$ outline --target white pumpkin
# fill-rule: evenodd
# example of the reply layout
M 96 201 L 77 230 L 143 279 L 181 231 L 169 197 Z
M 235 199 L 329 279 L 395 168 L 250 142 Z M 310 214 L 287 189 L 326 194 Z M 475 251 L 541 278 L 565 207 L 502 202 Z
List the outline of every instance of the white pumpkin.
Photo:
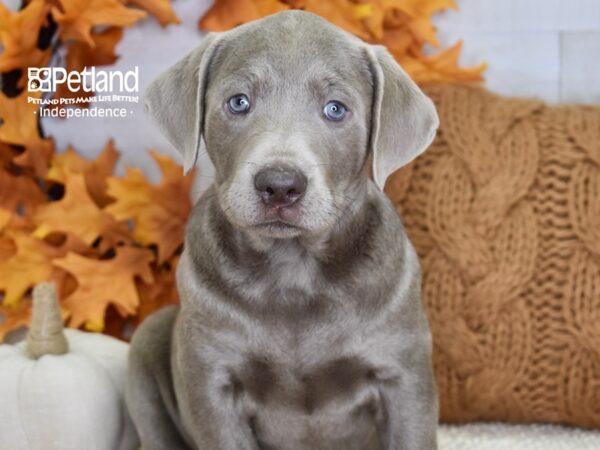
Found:
M 76 330 L 63 330 L 63 324 L 54 288 L 51 284 L 41 284 L 34 289 L 32 321 L 27 340 L 15 345 L 0 345 L 0 450 L 122 450 L 137 449 L 139 442 L 126 408 L 124 398 L 128 345 L 109 336 L 88 333 Z

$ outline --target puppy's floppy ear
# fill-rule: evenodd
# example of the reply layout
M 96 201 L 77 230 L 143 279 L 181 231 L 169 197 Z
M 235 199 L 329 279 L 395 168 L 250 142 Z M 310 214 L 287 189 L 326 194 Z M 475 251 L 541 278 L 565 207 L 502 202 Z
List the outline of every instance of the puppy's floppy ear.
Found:
M 194 167 L 199 151 L 204 119 L 204 98 L 207 86 L 208 73 L 219 39 L 219 35 L 213 33 L 206 36 L 198 47 L 177 63 L 161 74 L 150 84 L 145 93 L 145 109 L 168 140 L 183 156 L 184 173 L 186 174 Z
M 387 177 L 397 169 L 413 160 L 429 146 L 435 136 L 439 121 L 433 102 L 425 95 L 396 62 L 388 51 L 383 46 L 367 46 L 367 53 L 372 73 L 374 94 L 371 123 L 372 172 L 376 184 L 382 191 Z

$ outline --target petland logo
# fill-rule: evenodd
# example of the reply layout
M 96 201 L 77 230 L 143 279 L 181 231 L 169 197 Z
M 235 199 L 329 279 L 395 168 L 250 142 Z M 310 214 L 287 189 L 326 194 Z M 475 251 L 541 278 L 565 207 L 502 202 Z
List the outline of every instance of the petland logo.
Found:
M 132 70 L 124 72 L 117 70 L 98 70 L 94 67 L 87 67 L 81 71 L 69 71 L 60 67 L 29 67 L 28 72 L 28 92 L 34 94 L 28 97 L 28 102 L 40 106 L 39 111 L 40 117 L 58 117 L 62 118 L 81 117 L 126 117 L 134 111 L 115 103 L 139 103 L 138 93 L 139 87 L 139 69 L 136 65 Z M 63 86 L 74 95 L 61 95 L 57 98 L 53 98 L 53 94 L 57 92 Z M 100 103 L 110 103 L 104 106 Z
M 139 84 L 139 69 L 137 66 L 133 69 L 124 73 L 118 70 L 110 71 L 98 70 L 94 67 L 86 68 L 80 72 L 76 71 L 69 71 L 60 67 L 30 67 L 28 70 L 28 92 L 55 92 L 60 85 L 66 84 L 68 90 L 74 93 L 81 92 L 94 92 L 99 93 L 119 91 L 120 92 L 138 92 Z

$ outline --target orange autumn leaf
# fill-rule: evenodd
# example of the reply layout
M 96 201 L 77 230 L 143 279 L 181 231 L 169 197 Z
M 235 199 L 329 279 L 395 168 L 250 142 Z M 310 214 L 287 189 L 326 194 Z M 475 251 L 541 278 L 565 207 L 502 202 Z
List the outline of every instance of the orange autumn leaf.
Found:
M 408 30 L 404 28 L 394 28 L 392 29 L 385 29 L 383 37 L 382 43 L 389 51 L 393 55 L 405 55 L 415 43 L 412 36 Z
M 113 305 L 109 305 L 106 310 L 104 319 L 105 325 L 102 331 L 103 334 L 111 336 L 118 339 L 127 340 L 131 339 L 132 322 L 131 317 L 123 317 Z
M 162 26 L 165 26 L 169 24 L 177 24 L 181 23 L 179 19 L 172 8 L 169 0 L 129 0 L 128 3 L 135 5 L 147 11 L 155 17 Z
M 10 307 L 0 306 L 0 317 L 3 317 L 3 321 L 0 324 L 0 344 L 5 339 L 9 332 L 19 329 L 21 327 L 29 325 L 32 308 L 31 300 L 24 300 L 14 307 Z
M 333 0 L 329 1 L 315 0 L 303 0 L 303 9 L 326 18 L 332 23 L 365 40 L 369 40 L 371 36 L 365 28 L 362 22 L 362 15 L 359 8 L 357 11 L 355 3 L 349 0 Z
M 14 175 L 4 170 L 0 170 L 0 207 L 4 208 L 11 211 L 18 212 L 23 215 L 29 214 L 34 211 L 36 206 L 40 205 L 46 201 L 46 196 L 42 191 L 39 185 L 30 177 L 23 175 Z
M 101 238 L 100 244 L 102 248 L 108 248 L 118 242 L 126 242 L 130 240 L 128 231 L 125 225 L 118 223 L 108 214 L 98 207 L 91 198 L 87 190 L 84 175 L 75 173 L 66 173 L 65 180 L 65 192 L 62 199 L 39 207 L 35 215 L 35 220 L 38 225 L 35 235 L 42 238 L 53 232 L 70 233 L 76 236 L 89 245 L 95 242 L 97 238 Z
M 39 282 L 48 280 L 52 273 L 52 258 L 58 256 L 59 252 L 48 244 L 28 233 L 14 230 L 5 231 L 6 235 L 14 242 L 16 251 L 13 255 L 0 261 L 0 289 L 4 294 L 3 306 L 14 307 L 18 304 L 25 292 Z
M 415 44 L 420 47 L 425 44 L 429 44 L 435 47 L 439 47 L 440 43 L 437 38 L 436 35 L 437 30 L 433 25 L 428 18 L 418 18 L 411 21 L 410 22 L 407 27 L 413 35 L 415 39 Z
M 0 141 L 0 167 L 5 168 L 9 168 L 12 163 L 14 158 L 18 155 L 18 150 L 13 146 L 9 144 Z
M 224 31 L 244 23 L 285 10 L 289 9 L 288 5 L 284 4 L 277 0 L 221 0 L 215 1 L 212 6 L 201 19 L 199 23 L 200 28 L 212 31 Z
M 457 9 L 456 3 L 452 0 L 383 0 L 386 11 L 386 21 L 389 27 L 393 29 L 399 23 L 395 21 L 400 21 L 401 26 L 406 26 L 410 31 L 416 40 L 416 44 L 420 47 L 424 44 L 427 43 L 435 47 L 439 47 L 439 42 L 436 36 L 436 29 L 431 21 L 431 16 L 440 11 L 447 9 Z M 401 18 L 404 13 L 409 20 Z M 402 14 L 394 14 L 400 12 Z
M 23 168 L 30 169 L 38 177 L 43 178 L 47 171 L 50 160 L 54 153 L 54 142 L 50 139 L 39 139 L 27 144 L 23 152 L 14 158 L 13 162 L 17 165 Z
M 66 182 L 67 176 L 71 173 L 82 174 L 90 162 L 79 155 L 73 147 L 69 146 L 65 151 L 53 157 L 49 168 L 46 175 L 46 179 L 52 181 L 64 184 Z
M 431 19 L 433 14 L 448 9 L 456 9 L 455 0 L 333 0 L 329 1 L 317 0 L 215 0 L 214 4 L 201 19 L 199 23 L 200 28 L 212 31 L 224 31 L 243 23 L 263 17 L 282 9 L 292 8 L 305 10 L 321 16 L 336 25 L 372 44 L 385 45 L 397 60 L 416 81 L 422 83 L 434 81 L 445 82 L 477 82 L 482 80 L 482 73 L 487 65 L 483 64 L 467 68 L 460 67 L 457 59 L 450 58 L 459 47 L 453 47 L 436 55 L 428 56 L 423 52 L 426 43 L 438 48 L 440 44 L 436 36 L 437 30 Z M 261 7 L 268 4 L 268 8 Z
M 0 207 L 0 238 L 3 242 L 0 246 L 0 260 L 5 260 L 16 252 L 16 247 L 13 241 L 6 233 L 2 233 L 2 231 L 16 231 L 29 233 L 33 232 L 35 228 L 32 220 L 28 217 L 20 215 L 14 211 L 13 211 Z M 7 248 L 12 248 L 13 250 L 7 252 Z M 10 244 L 6 245 L 7 241 Z
M 0 56 L 0 72 L 7 72 L 14 69 L 21 68 L 46 66 L 51 56 L 50 51 L 44 51 L 37 48 L 38 33 L 31 30 L 38 30 L 45 24 L 50 7 L 46 0 L 32 0 L 22 10 L 14 12 L 9 9 L 0 1 L 0 42 L 2 46 L 2 52 Z
M 385 8 L 382 7 L 381 2 L 384 0 L 374 0 L 371 2 L 359 2 L 353 6 L 353 10 L 354 14 L 361 22 L 372 38 L 368 40 L 380 41 L 383 37 L 384 31 Z
M 77 282 L 74 276 L 65 270 L 54 265 L 54 270 L 49 281 L 53 282 L 56 287 L 58 295 L 60 299 L 65 298 L 73 293 L 77 287 Z M 67 309 L 61 304 L 61 309 L 63 312 L 63 317 L 65 321 L 69 316 Z M 68 250 L 61 248 L 61 258 L 68 254 Z
M 49 66 L 52 55 L 63 55 L 66 70 L 80 71 L 85 67 L 113 64 L 117 58 L 115 49 L 123 34 L 122 27 L 130 25 L 146 15 L 140 8 L 154 15 L 162 25 L 179 22 L 168 0 L 27 0 L 20 11 L 12 12 L 0 2 L 0 68 L 3 86 L 0 104 L 0 340 L 10 331 L 28 323 L 30 311 L 26 294 L 35 283 L 52 279 L 57 285 L 63 298 L 68 298 L 63 306 L 71 318 L 71 327 L 85 324 L 88 328 L 99 329 L 103 326 L 108 303 L 112 330 L 116 323 L 131 323 L 136 318 L 122 319 L 118 315 L 136 315 L 138 288 L 144 298 L 143 315 L 149 314 L 162 305 L 177 301 L 174 279 L 176 257 L 171 257 L 180 244 L 162 249 L 163 243 L 154 243 L 165 262 L 157 265 L 155 251 L 134 247 L 132 232 L 136 229 L 135 221 L 120 223 L 102 209 L 116 200 L 107 193 L 107 179 L 113 171 L 119 155 L 110 142 L 95 160 L 82 159 L 73 148 L 61 154 L 54 154 L 54 140 L 46 138 L 39 120 L 38 107 L 27 100 L 42 98 L 39 93 L 20 91 L 27 77 L 27 67 Z M 182 182 L 181 168 L 155 155 L 164 175 L 163 184 L 155 186 L 171 214 L 178 219 L 170 227 L 180 228 L 189 211 L 189 205 L 182 209 L 179 201 L 183 191 L 188 202 L 191 180 Z M 143 223 L 161 219 L 156 212 L 144 215 Z M 103 284 L 90 281 L 97 274 L 105 274 Z M 53 94 L 53 98 L 68 97 L 72 93 L 60 91 Z M 115 277 L 130 270 L 129 279 Z M 80 258 L 85 262 L 69 265 L 74 258 Z M 114 286 L 114 296 L 106 290 L 106 286 Z M 87 274 L 79 271 L 86 266 L 89 270 Z M 128 247 L 118 247 L 124 241 Z M 57 23 L 54 27 L 50 13 Z M 86 263 L 95 265 L 91 270 Z
M 30 93 L 24 90 L 19 96 L 9 98 L 0 91 L 0 118 L 3 122 L 0 126 L 0 142 L 26 147 L 25 151 L 13 159 L 15 163 L 23 167 L 31 168 L 37 176 L 43 176 L 47 169 L 50 158 L 53 152 L 53 142 L 40 138 L 38 131 L 38 118 L 39 106 L 29 101 L 29 97 L 40 99 L 39 93 Z
M 455 0 L 381 0 L 383 7 L 387 9 L 397 8 L 404 11 L 412 16 L 417 16 L 421 14 L 429 14 L 447 9 L 458 9 Z
M 9 210 L 2 207 L 0 207 L 0 231 L 4 230 L 10 223 L 14 214 L 13 212 Z M 0 258 L 3 258 L 4 255 L 3 255 L 0 250 Z
M 74 41 L 68 48 L 66 59 L 66 65 L 68 70 L 73 70 L 80 71 L 86 67 L 112 64 L 119 58 L 115 53 L 115 48 L 123 36 L 123 29 L 118 27 L 111 27 L 106 29 L 92 34 L 93 45 L 89 46 L 87 42 Z
M 60 35 L 63 40 L 69 40 L 71 39 L 87 43 L 90 47 L 94 47 L 94 41 L 91 34 L 93 27 L 101 25 L 116 26 L 130 26 L 146 16 L 146 13 L 140 10 L 125 7 L 119 0 L 57 0 L 58 6 L 52 8 L 52 14 L 58 25 L 60 30 Z
M 51 245 L 63 254 L 70 252 L 74 252 L 86 256 L 93 257 L 91 256 L 100 257 L 102 254 L 101 249 L 94 246 L 90 246 L 83 241 L 78 237 L 72 234 L 68 234 L 57 232 L 51 232 L 42 239 L 47 243 Z
M 131 247 L 121 247 L 116 250 L 116 254 L 113 259 L 99 260 L 87 258 L 71 252 L 64 258 L 54 260 L 54 264 L 72 274 L 77 279 L 77 287 L 75 291 L 63 300 L 62 304 L 70 314 L 69 325 L 73 327 L 84 325 L 89 331 L 102 331 L 105 325 L 104 318 L 106 309 L 109 304 L 114 304 L 122 315 L 134 315 L 139 305 L 139 298 L 136 288 L 135 280 L 137 276 L 147 283 L 152 283 L 153 279 L 150 263 L 155 259 L 150 251 Z
M 18 216 L 13 212 L 0 207 L 0 261 L 5 261 L 14 256 L 17 251 L 16 242 L 6 233 L 2 233 L 6 228 L 6 230 L 10 228 L 19 229 L 25 231 L 26 229 Z M 32 230 L 26 230 L 30 232 Z
M 116 46 L 123 36 L 123 29 L 118 27 L 111 27 L 104 30 L 91 34 L 92 46 L 86 41 L 72 41 L 67 48 L 67 52 L 65 60 L 66 70 L 80 72 L 87 67 L 113 64 L 119 58 L 115 53 Z M 60 84 L 53 98 L 70 98 L 93 97 L 94 92 L 76 91 L 69 90 L 67 84 Z M 85 107 L 89 104 L 81 102 L 74 105 L 77 107 Z M 52 108 L 64 108 L 64 105 L 57 105 Z
M 103 150 L 95 160 L 89 161 L 82 158 L 71 146 L 61 154 L 55 156 L 46 175 L 46 179 L 60 183 L 65 185 L 69 173 L 76 173 L 84 175 L 87 190 L 96 205 L 102 208 L 114 200 L 106 193 L 107 185 L 106 178 L 112 174 L 115 165 L 119 157 L 119 153 L 114 147 L 112 140 L 105 145 Z
M 41 140 L 38 134 L 38 125 L 37 123 L 39 106 L 29 102 L 28 97 L 40 98 L 39 94 L 30 93 L 24 91 L 16 97 L 7 97 L 4 93 L 0 92 L 0 118 L 3 122 L 0 126 L 0 140 L 7 143 L 24 146 L 31 145 L 37 143 Z
M 159 265 L 172 255 L 183 242 L 185 224 L 191 208 L 190 191 L 193 178 L 183 176 L 181 168 L 170 159 L 155 152 L 150 153 L 159 166 L 163 175 L 161 183 L 157 186 L 150 183 L 140 169 L 128 169 L 122 179 L 114 177 L 108 178 L 108 194 L 115 198 L 115 202 L 106 207 L 105 211 L 109 213 L 117 220 L 135 220 L 134 238 L 143 245 L 158 244 L 159 254 Z
M 141 323 L 147 316 L 160 309 L 167 306 L 178 304 L 179 300 L 175 276 L 176 268 L 179 258 L 178 256 L 167 263 L 153 270 L 154 279 L 154 283 L 146 283 L 141 280 L 137 283 L 140 300 L 140 305 L 136 317 L 136 323 Z

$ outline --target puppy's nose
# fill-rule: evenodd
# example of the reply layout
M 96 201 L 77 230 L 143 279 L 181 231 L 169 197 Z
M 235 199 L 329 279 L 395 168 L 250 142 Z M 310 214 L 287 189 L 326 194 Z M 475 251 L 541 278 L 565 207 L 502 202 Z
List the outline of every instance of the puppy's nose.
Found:
M 307 180 L 303 173 L 298 170 L 288 166 L 276 166 L 264 168 L 255 175 L 254 182 L 255 187 L 264 203 L 270 206 L 288 206 L 294 203 L 301 198 L 305 191 L 307 186 Z

